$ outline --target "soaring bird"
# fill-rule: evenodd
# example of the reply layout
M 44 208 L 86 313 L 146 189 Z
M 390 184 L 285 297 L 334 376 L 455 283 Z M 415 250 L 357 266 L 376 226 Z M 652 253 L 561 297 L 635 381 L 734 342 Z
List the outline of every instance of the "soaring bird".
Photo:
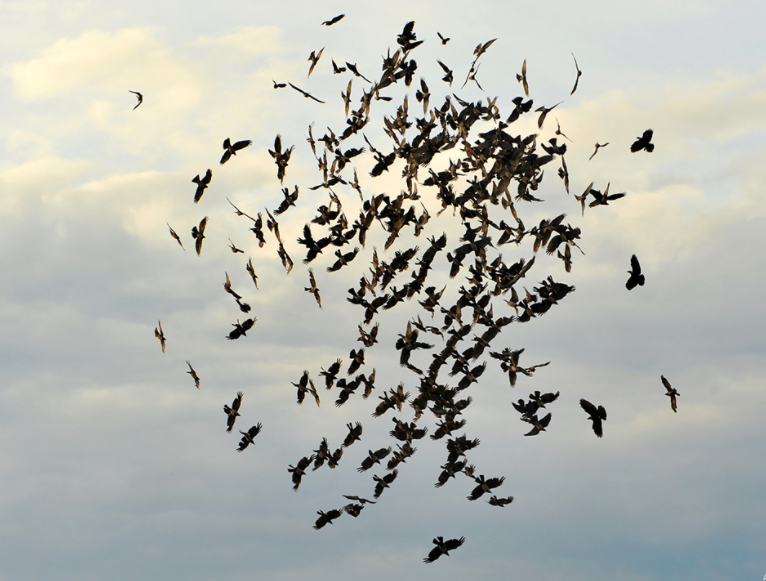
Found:
M 246 432 L 240 430 L 240 434 L 243 436 L 239 444 L 237 452 L 241 452 L 250 444 L 254 444 L 254 439 L 260 432 L 262 428 L 262 424 L 260 422 L 253 426 Z
M 246 332 L 252 328 L 254 324 L 257 320 L 257 317 L 245 320 L 242 324 L 238 321 L 232 325 L 236 328 L 231 331 L 227 337 L 230 340 L 235 340 L 242 336 L 246 336 Z
M 313 99 L 314 100 L 320 103 L 324 103 L 326 102 L 320 100 L 307 92 L 301 89 L 289 82 L 287 83 L 294 89 L 300 93 L 304 95 L 304 97 Z
M 671 387 L 671 385 L 667 379 L 663 376 L 661 376 L 661 380 L 663 384 L 667 391 L 666 395 L 670 397 L 671 407 L 674 412 L 677 413 L 677 401 L 676 397 L 681 395 L 676 389 Z
M 631 270 L 627 272 L 631 275 L 626 283 L 626 288 L 630 291 L 638 285 L 643 286 L 645 282 L 645 276 L 641 272 L 641 268 L 637 258 L 635 254 L 631 258 Z
M 232 145 L 229 138 L 226 138 L 223 144 L 224 153 L 220 161 L 220 164 L 224 164 L 229 160 L 232 155 L 236 155 L 236 152 L 247 147 L 252 144 L 252 140 L 244 140 L 236 142 Z
M 339 509 L 333 509 L 326 513 L 322 511 L 316 511 L 320 515 L 313 527 L 316 531 L 322 528 L 327 524 L 332 524 L 332 521 L 338 518 L 342 515 L 343 511 Z
M 322 25 L 329 26 L 331 26 L 339 21 L 344 18 L 345 14 L 341 14 L 337 16 L 336 16 L 331 19 L 327 21 L 322 22 Z
M 598 406 L 598 408 L 590 402 L 584 399 L 580 399 L 580 404 L 583 410 L 588 413 L 592 422 L 592 427 L 595 434 L 600 438 L 603 436 L 603 429 L 602 422 L 607 419 L 607 413 L 603 406 Z
M 311 64 L 308 73 L 309 78 L 319 60 L 320 59 L 324 49 L 324 47 L 318 52 L 320 53 L 315 53 L 315 51 L 312 51 L 307 60 L 311 61 Z
M 208 187 L 210 182 L 212 178 L 212 173 L 211 169 L 208 169 L 205 174 L 204 178 L 200 178 L 199 174 L 192 179 L 192 182 L 197 184 L 197 188 L 195 192 L 194 199 L 194 203 L 198 203 L 204 193 L 204 190 Z
M 321 299 L 314 274 L 312 269 L 309 269 L 309 279 L 310 287 L 304 287 L 304 290 L 314 295 L 316 301 L 320 308 L 322 307 L 321 303 Z
M 653 129 L 648 129 L 643 132 L 642 136 L 637 138 L 635 142 L 631 146 L 631 152 L 635 153 L 642 150 L 642 149 L 650 153 L 654 150 L 654 146 L 651 142 L 653 135 Z
M 160 340 L 161 344 L 162 352 L 165 353 L 166 338 L 162 329 L 161 323 L 158 319 L 158 327 L 155 328 L 155 336 Z
M 297 491 L 300 485 L 301 481 L 303 475 L 305 475 L 305 471 L 314 459 L 313 454 L 309 457 L 304 457 L 298 462 L 297 466 L 289 465 L 288 472 L 292 473 L 293 490 Z
M 183 249 L 185 250 L 182 243 L 181 239 L 171 226 L 166 222 L 168 226 L 170 234 L 179 244 L 182 248 Z
M 516 74 L 517 81 L 522 83 L 524 91 L 526 96 L 529 96 L 529 89 L 526 74 L 526 58 L 523 62 L 521 74 Z
M 582 76 L 582 72 L 579 68 L 576 58 L 572 52 L 572 54 L 576 68 L 577 74 L 576 80 L 572 90 L 569 96 L 573 95 L 576 90 L 578 86 L 580 76 Z
M 243 392 L 238 392 L 237 395 L 233 401 L 232 406 L 224 405 L 223 409 L 227 417 L 227 432 L 231 432 L 236 421 L 236 417 L 240 415 L 238 411 L 241 405 L 243 396 Z
M 132 91 L 128 91 L 136 95 L 138 103 L 134 106 L 133 110 L 134 110 L 142 104 L 143 100 L 143 96 L 140 92 Z
M 197 388 L 198 390 L 200 387 L 200 379 L 196 372 L 192 366 L 189 360 L 186 361 L 186 362 L 190 370 L 190 371 L 186 372 L 191 375 L 191 376 L 194 381 Z
M 205 239 L 204 233 L 208 217 L 206 216 L 200 221 L 199 226 L 194 226 L 191 231 L 192 236 L 195 240 L 195 246 L 198 256 L 200 255 L 203 241 L 204 237 Z
M 425 563 L 431 563 L 443 555 L 449 556 L 449 551 L 456 549 L 462 545 L 465 541 L 465 537 L 461 537 L 460 539 L 450 539 L 444 542 L 443 536 L 435 537 L 432 542 L 437 546 L 429 552 L 428 557 L 423 559 Z
M 600 148 L 609 145 L 609 142 L 602 144 L 596 143 L 594 153 L 590 156 L 589 160 L 591 160 L 597 153 Z

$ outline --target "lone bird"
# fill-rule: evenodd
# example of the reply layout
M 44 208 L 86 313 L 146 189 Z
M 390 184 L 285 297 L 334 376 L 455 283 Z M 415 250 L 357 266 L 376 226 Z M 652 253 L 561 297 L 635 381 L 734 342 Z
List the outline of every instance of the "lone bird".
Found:
M 643 286 L 645 282 L 645 277 L 641 272 L 641 268 L 637 258 L 635 254 L 631 258 L 631 270 L 627 272 L 631 275 L 626 283 L 626 287 L 629 291 L 637 286 Z
M 254 443 L 254 439 L 262 429 L 262 425 L 260 422 L 253 426 L 246 432 L 240 431 L 243 436 L 239 444 L 237 452 L 241 452 L 249 445 Z
M 344 18 L 345 14 L 341 14 L 337 16 L 336 16 L 331 19 L 327 21 L 322 22 L 322 25 L 329 26 L 331 26 L 339 21 Z
M 603 429 L 602 422 L 607 419 L 607 413 L 603 406 L 598 406 L 598 408 L 590 402 L 584 399 L 580 399 L 580 404 L 583 410 L 588 413 L 592 422 L 592 427 L 595 434 L 600 438 L 603 436 Z
M 166 222 L 168 226 L 170 234 L 179 244 L 182 248 L 182 249 L 186 250 L 185 249 L 179 236 L 170 225 Z
M 232 145 L 229 138 L 226 138 L 223 144 L 224 153 L 220 161 L 220 164 L 224 164 L 229 160 L 232 155 L 236 155 L 236 152 L 247 147 L 252 144 L 252 140 L 244 140 L 236 142 Z
M 677 414 L 677 401 L 676 397 L 681 395 L 676 389 L 671 387 L 671 385 L 667 379 L 663 376 L 661 376 L 661 380 L 664 386 L 667 390 L 666 395 L 670 397 L 671 409 Z
M 243 396 L 243 392 L 238 392 L 236 397 L 233 401 L 232 406 L 224 405 L 223 409 L 227 417 L 227 432 L 231 432 L 236 421 L 236 417 L 240 415 L 238 411 L 241 405 Z
M 158 327 L 155 328 L 155 336 L 160 340 L 161 344 L 162 352 L 165 353 L 165 349 L 166 339 L 164 333 L 162 329 L 161 323 L 158 319 Z
M 572 52 L 572 54 L 576 68 L 577 74 L 576 80 L 572 90 L 569 96 L 573 95 L 576 90 L 578 86 L 580 76 L 582 76 L 582 72 L 579 68 L 576 58 Z
M 642 136 L 637 138 L 635 142 L 631 146 L 631 152 L 635 153 L 642 150 L 642 149 L 650 153 L 654 150 L 654 144 L 650 143 L 653 136 L 653 129 L 647 129 Z
M 449 551 L 453 550 L 461 546 L 465 541 L 465 537 L 461 537 L 460 539 L 450 539 L 444 542 L 443 536 L 435 537 L 432 542 L 437 546 L 429 552 L 428 558 L 424 558 L 424 563 L 431 563 L 433 562 L 443 555 L 449 556 Z
M 143 100 L 143 96 L 140 92 L 132 91 L 128 91 L 136 95 L 138 103 L 134 106 L 133 110 L 134 110 L 142 104 Z

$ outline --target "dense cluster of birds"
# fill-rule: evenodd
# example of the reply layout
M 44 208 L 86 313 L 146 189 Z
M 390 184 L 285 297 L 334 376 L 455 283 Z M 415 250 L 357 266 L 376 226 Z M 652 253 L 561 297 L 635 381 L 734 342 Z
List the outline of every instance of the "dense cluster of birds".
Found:
M 422 104 L 423 117 L 410 110 L 407 95 L 392 116 L 382 118 L 390 146 L 374 145 L 363 131 L 368 126 L 374 101 L 392 101 L 386 90 L 397 84 L 413 85 L 418 64 L 411 54 L 422 42 L 409 21 L 397 37 L 397 49 L 383 58 L 382 74 L 372 82 L 359 71 L 355 63 L 332 64 L 333 74 L 350 73 L 348 87 L 341 93 L 346 127 L 315 138 L 310 124 L 307 139 L 322 181 L 309 189 L 326 191 L 328 199 L 304 227 L 296 243 L 305 250 L 304 266 L 331 255 L 325 271 L 332 274 L 359 264 L 370 230 L 379 227 L 385 240 L 382 250 L 375 247 L 357 286 L 348 289 L 347 300 L 358 308 L 361 320 L 358 326 L 361 348 L 350 350 L 347 367 L 340 357 L 318 373 L 327 393 L 334 389 L 334 405 L 341 408 L 351 397 L 369 398 L 376 389 L 376 369 L 366 373 L 366 351 L 378 343 L 379 315 L 414 299 L 422 312 L 409 320 L 394 344 L 401 365 L 414 374 L 413 395 L 402 383 L 379 394 L 372 417 L 391 416 L 393 445 L 369 450 L 357 470 L 364 473 L 379 466 L 385 472 L 372 476 L 374 500 L 354 495 L 343 495 L 350 504 L 320 512 L 313 528 L 320 529 L 346 514 L 357 518 L 367 504 L 375 504 L 399 476 L 398 467 L 417 451 L 416 442 L 425 438 L 445 441 L 446 457 L 434 485 L 440 488 L 459 475 L 471 481 L 470 502 L 486 497 L 490 506 L 505 507 L 514 496 L 496 496 L 506 477 L 481 475 L 466 457 L 481 441 L 461 432 L 467 423 L 463 413 L 473 400 L 465 391 L 478 381 L 493 360 L 514 387 L 519 374 L 529 376 L 550 363 L 522 364 L 523 349 L 495 346 L 504 328 L 543 316 L 576 289 L 549 275 L 529 290 L 522 285 L 540 249 L 562 261 L 565 272 L 570 273 L 582 230 L 567 223 L 565 213 L 527 227 L 516 212 L 521 203 L 542 202 L 538 192 L 546 165 L 559 161 L 558 175 L 569 195 L 569 173 L 564 157 L 568 146 L 557 138 L 568 139 L 556 120 L 556 136 L 539 143 L 540 134 L 513 135 L 508 128 L 532 109 L 525 59 L 517 78 L 525 94 L 512 100 L 513 108 L 508 116 L 502 116 L 494 98 L 470 103 L 451 93 L 439 105 L 423 77 L 416 84 L 415 99 Z M 283 199 L 277 208 L 249 215 L 230 202 L 236 215 L 245 219 L 260 248 L 272 244 L 288 275 L 295 265 L 280 234 L 278 218 L 297 205 L 299 186 L 282 188 Z M 362 422 L 350 422 L 343 442 L 334 450 L 324 437 L 316 449 L 287 468 L 295 491 L 309 471 L 337 467 L 346 449 L 362 439 Z M 547 410 L 561 394 L 534 392 L 512 404 L 529 428 L 524 436 L 537 436 L 551 425 L 552 414 Z M 373 156 L 372 179 L 393 171 L 395 162 L 405 185 L 399 194 L 365 195 L 354 165 L 363 153 Z M 442 213 L 459 218 L 462 235 L 450 245 L 445 232 L 424 236 L 432 217 L 422 202 L 419 187 L 433 193 Z M 597 190 L 592 182 L 577 199 L 582 209 L 603 206 L 627 194 Z M 285 181 L 294 146 L 285 147 L 279 134 L 270 150 L 280 185 Z M 579 399 L 596 436 L 601 438 L 607 414 L 603 406 Z M 309 394 L 320 407 L 320 393 L 307 369 L 293 385 L 300 405 Z M 463 87 L 471 81 L 483 90 L 477 78 L 482 58 L 496 39 L 477 44 Z M 444 540 L 440 535 L 424 561 L 429 564 L 461 546 L 466 538 Z M 428 275 L 439 255 L 447 260 L 452 285 L 429 285 Z M 520 247 L 525 238 L 533 241 L 530 255 L 509 263 L 500 252 L 503 246 Z M 362 205 L 357 217 L 347 215 L 337 189 L 358 193 Z M 244 397 L 240 391 L 230 406 L 225 404 L 226 432 L 232 432 Z M 252 140 L 231 141 L 225 138 L 221 165 L 252 144 Z M 194 204 L 198 203 L 213 179 L 211 168 L 195 177 Z M 254 327 L 257 317 L 236 321 L 226 339 L 238 340 Z M 628 291 L 645 282 L 637 257 L 632 255 Z M 246 449 L 263 428 L 261 422 L 240 433 L 239 453 Z M 241 313 L 252 311 L 226 275 L 224 289 L 235 301 Z M 197 255 L 201 254 L 208 216 L 191 229 Z M 314 268 L 308 267 L 308 291 L 321 309 L 322 303 Z M 654 150 L 650 128 L 630 148 L 632 152 Z M 273 81 L 274 89 L 291 88 L 321 105 L 325 102 L 291 83 Z M 437 154 L 462 152 L 439 171 L 435 170 Z M 393 247 L 407 233 L 427 241 L 410 247 Z M 558 104 L 536 108 L 538 130 Z M 316 70 L 325 48 L 310 53 L 308 77 Z M 445 85 L 453 85 L 453 70 L 439 60 Z M 674 413 L 678 393 L 662 376 Z M 421 422 L 427 411 L 437 420 L 432 433 Z M 573 53 L 576 77 L 570 94 L 574 94 L 583 74 Z M 364 82 L 356 108 L 352 107 L 352 87 Z M 258 280 L 251 257 L 245 267 L 257 290 Z M 166 337 L 159 322 L 155 333 L 165 353 Z M 189 373 L 198 389 L 201 380 L 188 360 Z M 344 18 L 343 13 L 321 24 L 330 27 Z M 171 236 L 184 248 L 182 240 L 168 223 Z M 235 254 L 244 252 L 229 239 L 229 247 Z M 403 418 L 405 403 L 413 411 L 410 419 Z M 597 143 L 592 157 L 609 143 Z M 448 302 L 447 286 L 457 298 Z M 442 46 L 451 40 L 438 33 Z

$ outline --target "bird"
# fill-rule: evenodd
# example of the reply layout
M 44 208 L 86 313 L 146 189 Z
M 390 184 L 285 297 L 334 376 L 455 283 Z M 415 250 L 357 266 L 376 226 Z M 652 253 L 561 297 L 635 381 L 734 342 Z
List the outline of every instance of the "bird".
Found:
M 326 513 L 322 511 L 316 511 L 320 515 L 313 527 L 316 531 L 322 528 L 327 524 L 332 524 L 332 521 L 338 518 L 342 515 L 343 511 L 338 509 L 333 509 Z
M 648 129 L 643 132 L 642 136 L 637 138 L 635 142 L 631 146 L 631 152 L 635 153 L 642 150 L 642 149 L 650 153 L 654 150 L 654 146 L 651 142 L 653 135 L 653 129 Z
M 300 89 L 288 81 L 288 83 L 287 84 L 300 93 L 305 97 L 308 99 L 313 99 L 318 103 L 324 103 L 324 101 L 321 101 L 315 97 L 315 96 L 308 93 L 302 89 Z
M 348 69 L 345 67 L 340 67 L 336 64 L 334 60 L 332 60 L 333 73 L 336 74 L 340 74 L 346 71 Z
M 511 496 L 504 498 L 498 498 L 497 496 L 493 496 L 487 501 L 490 505 L 495 506 L 504 507 L 504 506 L 513 502 L 514 498 L 515 497 Z
M 566 139 L 569 139 L 567 140 L 572 141 L 569 137 L 562 132 L 560 128 L 560 125 L 557 119 L 556 118 L 557 128 L 555 132 L 555 135 L 559 135 Z
M 445 73 L 445 75 L 442 79 L 443 81 L 448 83 L 451 86 L 454 80 L 453 75 L 453 71 L 445 64 L 441 61 L 437 59 L 437 62 Z
M 603 435 L 603 429 L 602 422 L 607 419 L 607 413 L 603 406 L 598 406 L 598 408 L 590 402 L 584 399 L 580 399 L 580 405 L 585 412 L 589 414 L 589 418 L 592 422 L 592 428 L 597 437 L 601 438 Z
M 243 396 L 243 392 L 239 391 L 232 403 L 232 406 L 224 405 L 223 409 L 227 417 L 227 432 L 231 432 L 236 421 L 236 417 L 240 415 L 238 411 L 241 405 Z
M 205 238 L 204 233 L 208 217 L 206 216 L 200 221 L 199 226 L 194 226 L 191 231 L 192 236 L 195 240 L 195 246 L 198 256 L 200 255 L 202 246 L 203 239 Z
M 377 501 L 368 500 L 368 499 L 357 496 L 347 495 L 343 495 L 346 499 L 350 500 L 355 501 L 362 504 L 363 505 L 367 503 L 374 504 L 378 503 L 377 502 Z
M 247 271 L 250 275 L 253 281 L 256 288 L 257 290 L 258 288 L 257 276 L 255 273 L 254 268 L 252 262 L 252 258 L 249 258 L 246 268 Z
M 609 145 L 609 142 L 602 144 L 596 143 L 594 153 L 590 156 L 589 160 L 590 160 L 595 156 L 599 149 L 600 148 Z
M 541 128 L 548 113 L 560 104 L 562 103 L 560 102 L 550 108 L 542 106 L 535 111 L 537 112 L 541 112 L 541 113 L 538 119 L 538 128 Z
M 661 376 L 661 380 L 663 384 L 667 391 L 666 395 L 670 397 L 671 407 L 673 412 L 677 413 L 677 401 L 676 397 L 681 395 L 676 389 L 671 387 L 671 385 L 667 379 L 663 376 Z
M 197 184 L 197 188 L 195 192 L 194 199 L 194 203 L 198 203 L 204 193 L 204 190 L 208 187 L 210 182 L 212 178 L 212 173 L 211 169 L 208 169 L 205 174 L 204 178 L 200 178 L 199 174 L 192 179 L 192 182 Z
M 305 475 L 305 471 L 314 459 L 313 453 L 310 457 L 304 457 L 299 461 L 297 466 L 289 465 L 288 472 L 292 473 L 293 490 L 297 491 L 300 485 L 301 481 L 303 475 Z
M 229 138 L 226 138 L 223 144 L 224 153 L 220 161 L 220 164 L 225 164 L 229 160 L 232 155 L 236 155 L 236 152 L 247 147 L 252 144 L 252 140 L 244 140 L 236 142 L 232 145 Z
M 248 445 L 254 443 L 254 439 L 260 432 L 262 428 L 262 424 L 260 422 L 250 428 L 247 432 L 239 431 L 243 436 L 239 444 L 237 452 L 242 452 Z
M 388 488 L 398 475 L 398 470 L 394 469 L 393 471 L 383 477 L 379 477 L 376 475 L 373 476 L 373 479 L 376 483 L 374 494 L 374 498 L 376 499 L 380 497 L 384 489 Z
M 452 38 L 445 38 L 441 33 L 437 31 L 437 34 L 440 39 L 442 43 L 442 45 L 446 45 L 451 39 Z
M 580 76 L 582 75 L 582 71 L 579 68 L 576 58 L 572 52 L 572 54 L 577 72 L 577 76 L 572 90 L 569 96 L 573 95 L 576 90 L 578 86 Z
M 274 86 L 272 87 L 275 89 L 287 88 L 287 83 L 277 83 L 276 81 L 272 80 Z
M 186 362 L 190 370 L 190 371 L 186 372 L 191 375 L 191 376 L 194 381 L 197 388 L 198 390 L 200 387 L 200 379 L 196 372 L 192 366 L 189 360 L 186 361 Z
M 232 251 L 232 253 L 244 253 L 244 251 L 236 247 L 234 243 L 232 242 L 230 238 L 229 239 L 229 246 Z
M 143 96 L 140 92 L 134 91 L 128 91 L 136 95 L 138 103 L 134 106 L 133 111 L 137 108 L 142 104 L 143 100 Z
M 310 287 L 305 287 L 304 290 L 314 295 L 316 301 L 320 308 L 322 307 L 321 303 L 321 299 L 314 274 L 312 269 L 308 269 Z
M 331 26 L 339 21 L 344 18 L 345 14 L 341 14 L 337 16 L 336 16 L 331 19 L 327 21 L 322 22 L 322 25 L 329 26 Z
M 161 323 L 158 319 L 158 327 L 155 328 L 155 335 L 161 343 L 162 352 L 165 353 L 166 339 L 164 333 L 162 329 Z
M 522 83 L 524 91 L 526 96 L 529 96 L 529 89 L 526 74 L 526 58 L 523 62 L 521 74 L 516 74 L 517 81 Z
M 246 336 L 246 332 L 252 328 L 254 324 L 257 320 L 257 316 L 253 318 L 249 319 L 240 324 L 239 319 L 236 324 L 232 325 L 236 328 L 231 331 L 227 337 L 227 339 L 231 340 L 235 340 L 242 336 Z
M 308 73 L 309 78 L 319 60 L 320 59 L 324 49 L 323 47 L 318 54 L 312 51 L 307 60 L 312 61 Z
M 641 272 L 641 268 L 637 258 L 635 254 L 631 258 L 631 268 L 628 272 L 630 276 L 626 283 L 626 287 L 629 291 L 637 286 L 643 286 L 645 282 L 645 276 Z
M 179 244 L 182 248 L 182 249 L 186 250 L 185 249 L 179 236 L 178 235 L 170 225 L 166 222 L 168 226 L 170 234 Z
M 449 551 L 456 549 L 462 545 L 465 541 L 465 537 L 460 537 L 460 539 L 450 539 L 444 542 L 443 536 L 435 537 L 432 542 L 436 545 L 429 553 L 428 557 L 427 557 L 422 560 L 426 563 L 431 563 L 433 562 L 443 555 L 449 556 Z

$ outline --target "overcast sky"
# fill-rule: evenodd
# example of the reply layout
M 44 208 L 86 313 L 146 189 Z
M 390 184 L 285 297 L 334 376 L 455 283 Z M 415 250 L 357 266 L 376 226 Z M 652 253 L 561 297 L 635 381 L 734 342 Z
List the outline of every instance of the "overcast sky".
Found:
M 763 245 L 766 240 L 766 72 L 762 31 L 766 8 L 755 2 L 649 1 L 616 7 L 614 2 L 446 2 L 326 3 L 83 1 L 0 2 L 0 370 L 0 580 L 200 580 L 386 579 L 759 580 L 766 574 L 766 430 L 766 352 Z M 368 138 L 382 149 L 390 147 L 380 128 L 408 93 L 411 116 L 423 113 L 414 95 L 420 75 L 427 79 L 435 105 L 451 92 L 472 102 L 494 96 L 505 117 L 522 89 L 515 76 L 525 60 L 534 107 L 561 102 L 538 131 L 535 114 L 508 129 L 551 138 L 557 121 L 570 140 L 567 159 L 574 195 L 590 184 L 628 194 L 608 206 L 582 211 L 550 166 L 538 194 L 546 202 L 517 208 L 527 227 L 563 212 L 583 233 L 571 274 L 542 251 L 523 284 L 530 289 L 549 274 L 578 289 L 543 317 L 507 327 L 492 348 L 525 348 L 522 364 L 552 362 L 512 387 L 493 359 L 471 394 L 465 434 L 482 442 L 468 457 L 482 475 L 507 477 L 497 494 L 516 498 L 505 508 L 465 500 L 474 485 L 466 476 L 433 488 L 445 458 L 444 442 L 425 438 L 378 503 L 315 532 L 316 511 L 341 507 L 346 493 L 372 498 L 376 470 L 356 473 L 368 450 L 390 445 L 391 416 L 411 420 L 411 411 L 370 418 L 378 396 L 401 381 L 414 392 L 414 375 L 399 366 L 393 343 L 417 308 L 415 301 L 380 316 L 380 343 L 367 351 L 366 373 L 378 370 L 374 395 L 334 407 L 335 392 L 320 391 L 322 406 L 295 404 L 295 383 L 306 368 L 319 386 L 319 371 L 356 348 L 361 312 L 345 300 L 385 238 L 371 234 L 363 255 L 335 276 L 324 270 L 334 260 L 327 252 L 314 263 L 323 309 L 303 290 L 309 279 L 296 238 L 328 193 L 308 189 L 322 181 L 305 137 L 346 127 L 342 99 L 350 74 L 333 75 L 330 61 L 355 63 L 367 78 L 379 78 L 382 57 L 411 19 L 418 37 L 416 83 L 391 87 L 392 104 L 374 100 Z M 283 197 L 269 149 L 278 133 L 293 152 L 283 187 L 300 186 L 300 200 L 280 220 L 280 230 L 296 267 L 286 275 L 269 232 L 263 249 L 226 198 L 251 215 L 276 208 Z M 334 450 L 353 421 L 364 424 L 363 439 L 347 449 L 337 469 L 310 472 L 295 493 L 287 469 L 327 437 Z M 531 438 L 511 403 L 535 391 L 561 391 L 548 431 Z M 227 273 L 258 319 L 246 338 L 224 339 L 242 313 L 221 287 Z M 374 162 L 368 155 L 356 163 L 365 195 L 400 192 L 399 169 L 373 180 L 368 174 Z M 432 216 L 427 235 L 446 233 L 454 244 L 461 232 L 448 212 L 439 217 L 433 188 L 418 188 Z M 422 563 L 436 536 L 467 538 L 462 547 L 431 565 Z M 578 399 L 585 397 L 609 411 L 602 440 L 595 437 Z M 228 434 L 222 409 L 240 390 L 245 394 L 234 434 Z M 476 79 L 461 89 L 477 44 L 493 39 Z M 625 290 L 630 256 L 637 254 L 646 277 L 645 287 Z M 238 432 L 260 421 L 264 427 L 253 446 L 237 454 Z M 254 141 L 223 166 L 218 164 L 226 138 Z M 656 151 L 630 154 L 630 143 L 651 126 Z M 209 216 L 202 256 L 194 253 L 190 227 Z M 213 180 L 197 206 L 191 178 L 210 168 Z M 502 247 L 508 263 L 532 256 L 531 242 Z M 328 104 L 316 104 L 290 89 L 274 90 L 272 80 L 304 88 Z M 360 203 L 355 191 L 338 189 L 352 222 Z M 672 412 L 659 375 L 679 390 L 678 414 Z M 443 255 L 427 284 L 449 283 Z M 309 79 L 307 55 L 324 47 L 323 56 Z M 456 82 L 449 88 L 436 59 L 454 68 Z M 153 333 L 159 319 L 168 341 L 164 355 Z M 250 257 L 260 278 L 257 291 L 244 268 Z M 572 52 L 583 72 L 576 94 L 569 96 L 576 76 Z M 167 222 L 181 235 L 186 252 L 169 236 Z M 329 28 L 319 24 L 343 12 L 346 18 Z M 354 76 L 353 102 L 367 84 Z M 195 390 L 186 359 L 202 378 Z M 433 432 L 436 419 L 427 413 L 420 422 Z M 596 142 L 610 144 L 589 161 Z M 494 315 L 509 314 L 500 300 Z M 233 255 L 228 238 L 245 253 Z

